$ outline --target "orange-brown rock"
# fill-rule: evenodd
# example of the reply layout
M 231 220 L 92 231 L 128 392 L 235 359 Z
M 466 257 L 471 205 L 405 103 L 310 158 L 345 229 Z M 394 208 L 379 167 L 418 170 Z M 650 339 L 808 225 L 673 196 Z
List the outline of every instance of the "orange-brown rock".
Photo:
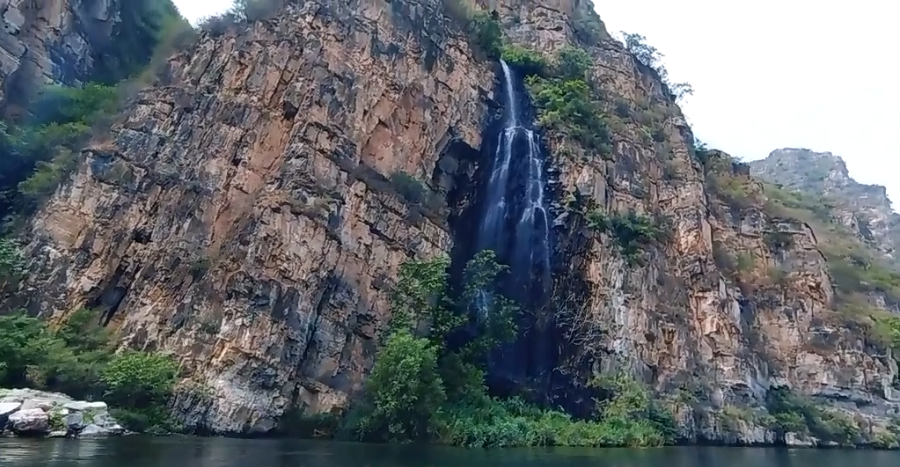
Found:
M 214 37 L 205 36 L 194 50 L 173 58 L 160 84 L 141 93 L 107 140 L 86 151 L 85 160 L 31 223 L 31 279 L 24 285 L 30 311 L 59 316 L 82 306 L 100 306 L 120 328 L 124 345 L 173 351 L 189 374 L 174 404 L 188 427 L 223 432 L 264 432 L 273 429 L 284 411 L 299 406 L 320 412 L 345 405 L 372 365 L 377 332 L 387 322 L 389 282 L 405 258 L 449 252 L 453 237 L 446 220 L 455 204 L 437 211 L 403 203 L 386 178 L 398 170 L 413 174 L 441 195 L 475 189 L 461 185 L 472 172 L 465 161 L 480 145 L 495 82 L 490 62 L 479 61 L 438 0 L 356 0 L 349 2 L 309 2 L 288 7 L 280 16 Z M 747 170 L 716 151 L 699 158 L 689 127 L 659 78 L 601 28 L 589 50 L 595 60 L 590 79 L 604 94 L 610 117 L 613 145 L 609 155 L 588 151 L 564 134 L 545 134 L 558 193 L 553 209 L 557 239 L 555 307 L 546 311 L 568 339 L 552 356 L 570 399 L 563 404 L 577 412 L 590 401 L 573 396 L 595 374 L 622 368 L 643 379 L 674 405 L 685 438 L 751 443 L 774 443 L 776 434 L 759 421 L 743 420 L 738 431 L 726 429 L 721 416 L 731 406 L 763 407 L 767 389 L 783 385 L 870 418 L 884 417 L 893 405 L 896 364 L 859 332 L 830 324 L 833 289 L 814 234 L 806 225 L 765 212 L 760 191 Z M 500 14 L 509 41 L 549 55 L 582 37 L 577 22 L 592 6 L 579 0 L 503 1 L 489 2 Z M 582 212 L 562 202 L 566 197 L 606 213 L 636 211 L 657 220 L 666 237 L 634 263 L 624 256 L 611 236 L 590 231 Z M 716 178 L 746 188 L 746 204 L 725 203 Z
M 62 187 L 33 222 L 36 237 L 29 247 L 41 265 L 31 308 L 56 315 L 80 306 L 102 306 L 120 326 L 125 345 L 174 351 L 191 375 L 191 388 L 202 385 L 203 391 L 184 391 L 176 403 L 184 409 L 187 425 L 234 432 L 270 430 L 285 409 L 302 401 L 317 411 L 343 404 L 348 392 L 357 389 L 374 356 L 376 331 L 385 324 L 388 285 L 399 265 L 411 255 L 430 256 L 450 249 L 450 238 L 441 213 L 420 214 L 395 195 L 385 177 L 399 170 L 427 180 L 437 191 L 449 189 L 437 161 L 455 144 L 479 147 L 481 122 L 494 80 L 488 64 L 474 62 L 462 37 L 435 20 L 436 2 L 407 3 L 403 8 L 378 0 L 344 5 L 331 1 L 290 8 L 275 20 L 255 23 L 247 32 L 203 39 L 193 52 L 173 58 L 164 84 L 142 92 L 113 131 L 112 140 L 90 149 L 71 181 Z

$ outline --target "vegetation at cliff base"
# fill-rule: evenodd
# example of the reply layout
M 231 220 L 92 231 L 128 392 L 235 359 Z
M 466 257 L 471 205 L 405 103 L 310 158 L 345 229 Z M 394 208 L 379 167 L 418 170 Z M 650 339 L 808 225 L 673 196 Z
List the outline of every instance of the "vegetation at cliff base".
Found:
M 452 297 L 448 285 L 448 259 L 443 256 L 424 261 L 410 261 L 402 266 L 392 304 L 392 320 L 361 400 L 346 416 L 337 436 L 355 440 L 383 442 L 427 441 L 444 444 L 479 447 L 539 446 L 643 446 L 668 444 L 675 440 L 675 426 L 671 415 L 654 401 L 646 387 L 623 374 L 595 381 L 598 392 L 607 395 L 598 405 L 596 420 L 577 420 L 560 411 L 532 406 L 518 398 L 502 400 L 489 396 L 485 381 L 486 362 L 490 349 L 515 337 L 514 318 L 518 311 L 514 304 L 494 291 L 493 284 L 505 268 L 497 263 L 492 252 L 482 252 L 469 262 L 464 273 L 465 283 L 459 297 Z M 449 336 L 468 335 L 464 345 L 451 348 Z
M 133 351 L 115 352 L 114 342 L 106 329 L 98 324 L 99 315 L 91 310 L 80 308 L 56 326 L 37 318 L 18 312 L 0 314 L 0 387 L 23 387 L 64 393 L 72 398 L 105 401 L 112 407 L 111 414 L 132 431 L 169 431 L 177 428 L 171 423 L 166 406 L 178 374 L 178 365 L 169 355 Z M 22 272 L 21 255 L 14 243 L 5 239 L 0 241 L 0 278 L 7 283 L 20 277 Z
M 0 315 L 0 387 L 25 387 L 64 393 L 78 399 L 103 400 L 112 406 L 111 414 L 128 428 L 135 431 L 168 431 L 175 428 L 169 420 L 166 404 L 176 380 L 178 364 L 170 357 L 162 354 L 128 351 L 116 353 L 109 336 L 102 327 L 95 324 L 96 314 L 89 310 L 82 309 L 75 312 L 55 330 L 42 320 L 19 313 Z

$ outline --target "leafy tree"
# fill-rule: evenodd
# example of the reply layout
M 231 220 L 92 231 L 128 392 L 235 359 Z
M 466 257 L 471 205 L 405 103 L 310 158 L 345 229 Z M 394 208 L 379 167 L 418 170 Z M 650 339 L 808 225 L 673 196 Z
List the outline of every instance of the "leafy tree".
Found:
M 684 82 L 678 83 L 674 83 L 670 81 L 667 70 L 662 63 L 663 54 L 656 48 L 648 44 L 645 36 L 634 33 L 628 33 L 622 32 L 625 48 L 631 52 L 640 63 L 656 71 L 661 81 L 668 89 L 676 101 L 680 101 L 685 97 L 693 94 L 693 87 L 688 83 Z
M 570 79 L 584 79 L 587 73 L 593 65 L 593 60 L 586 50 L 577 47 L 567 46 L 560 49 L 558 56 L 558 63 L 559 73 L 562 77 Z
M 115 26 L 112 34 L 113 40 L 107 49 L 100 49 L 92 56 L 95 63 L 94 80 L 109 85 L 113 84 L 133 76 L 151 61 L 159 44 L 165 41 L 165 33 L 173 31 L 172 24 L 177 23 L 182 24 L 186 23 L 171 0 L 130 0 L 121 3 L 120 20 Z
M 8 238 L 2 238 L 0 241 L 0 282 L 13 282 L 19 279 L 24 273 L 24 259 L 20 248 L 18 244 L 15 240 Z
M 493 59 L 500 58 L 502 54 L 503 44 L 503 35 L 498 14 L 495 12 L 490 13 L 482 11 L 478 11 L 473 16 L 468 26 L 468 30 L 471 42 L 488 56 L 487 57 Z
M 381 439 L 387 441 L 399 441 L 423 439 L 427 436 L 432 414 L 437 412 L 446 399 L 442 381 L 438 373 L 438 350 L 428 339 L 415 337 L 406 329 L 399 329 L 390 335 L 366 384 L 368 409 L 357 425 L 358 435 L 363 439 Z
M 106 386 L 105 396 L 110 403 L 124 406 L 140 408 L 163 404 L 172 391 L 178 374 L 178 366 L 171 356 L 160 353 L 147 353 L 135 351 L 126 351 L 114 356 L 101 374 L 101 380 Z

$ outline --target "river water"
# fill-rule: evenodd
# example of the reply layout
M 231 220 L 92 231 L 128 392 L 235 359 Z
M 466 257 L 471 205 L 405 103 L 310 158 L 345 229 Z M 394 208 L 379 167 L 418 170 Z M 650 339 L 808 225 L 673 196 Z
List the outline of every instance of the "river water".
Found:
M 516 449 L 490 450 L 431 447 L 371 445 L 293 440 L 247 440 L 216 438 L 172 437 L 160 438 L 144 437 L 128 437 L 102 440 L 68 440 L 60 439 L 40 440 L 0 439 L 0 466 L 5 467 L 530 467 L 880 467 L 900 467 L 900 452 L 878 451 L 730 448 L 589 449 Z

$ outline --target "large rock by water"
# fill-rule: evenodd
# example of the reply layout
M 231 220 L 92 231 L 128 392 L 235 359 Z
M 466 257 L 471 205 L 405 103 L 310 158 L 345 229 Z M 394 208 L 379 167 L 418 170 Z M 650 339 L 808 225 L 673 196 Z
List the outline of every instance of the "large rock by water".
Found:
M 26 389 L 0 389 L 0 434 L 10 433 L 17 436 L 64 436 L 66 431 L 65 417 L 73 411 L 82 411 L 85 426 L 80 435 L 82 437 L 107 436 L 122 435 L 126 430 L 109 414 L 107 404 L 99 401 L 77 401 L 63 394 Z

